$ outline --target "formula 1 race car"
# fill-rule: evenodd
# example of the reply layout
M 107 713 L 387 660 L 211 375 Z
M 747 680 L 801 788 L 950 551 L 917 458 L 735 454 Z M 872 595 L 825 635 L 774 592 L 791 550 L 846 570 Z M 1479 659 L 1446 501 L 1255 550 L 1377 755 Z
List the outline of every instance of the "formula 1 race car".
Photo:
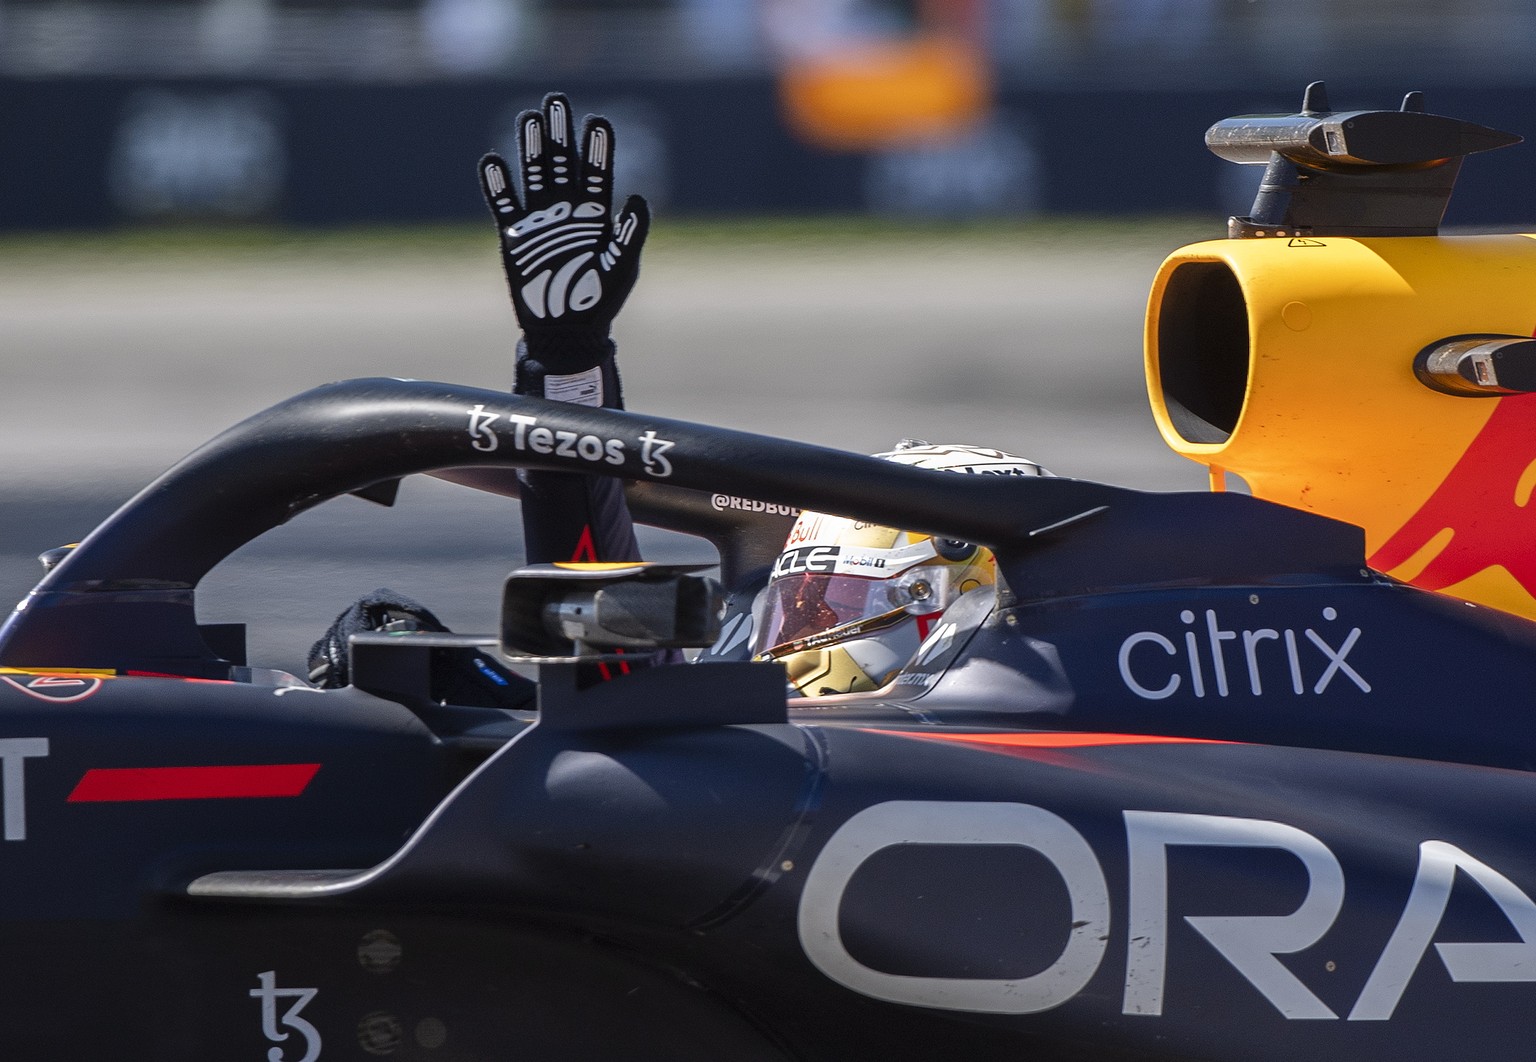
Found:
M 1227 119 L 1207 134 L 1219 155 L 1269 165 L 1252 217 L 1232 220 L 1232 238 L 1175 252 L 1155 279 L 1148 318 L 1148 380 L 1159 425 L 1176 450 L 1244 479 L 1253 492 L 1149 493 L 1064 478 L 955 475 L 723 429 L 437 383 L 361 379 L 308 391 L 228 430 L 164 474 L 58 561 L 0 631 L 0 1004 L 8 1055 L 28 1059 L 811 1059 L 1528 1057 L 1536 983 L 1535 575 L 1523 517 L 1536 479 L 1532 238 L 1436 236 L 1461 157 L 1515 138 L 1421 110 L 1333 112 L 1314 87 L 1301 114 Z M 246 662 L 238 627 L 198 624 L 196 586 L 220 559 L 298 512 L 350 491 L 385 500 L 400 477 L 432 472 L 506 491 L 515 467 L 623 477 L 639 519 L 706 537 L 720 550 L 720 580 L 657 565 L 547 567 L 512 573 L 496 634 L 372 633 L 353 639 L 350 686 L 329 690 Z M 997 588 L 952 607 L 896 680 L 878 692 L 786 700 L 782 665 L 733 657 L 749 596 L 801 507 L 984 544 L 998 557 Z M 469 646 L 538 668 L 526 709 L 456 704 L 436 692 L 443 656 Z M 644 667 L 596 684 L 584 676 L 616 653 L 714 644 L 702 663 Z

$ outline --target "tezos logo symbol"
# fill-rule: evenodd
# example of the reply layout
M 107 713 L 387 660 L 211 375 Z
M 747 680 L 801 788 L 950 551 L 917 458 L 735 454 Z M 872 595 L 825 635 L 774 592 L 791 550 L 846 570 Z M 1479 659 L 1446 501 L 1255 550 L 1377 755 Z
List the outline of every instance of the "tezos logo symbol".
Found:
M 271 1048 L 268 1052 L 269 1062 L 316 1062 L 321 1052 L 321 1037 L 315 1026 L 298 1015 L 318 994 L 318 988 L 277 988 L 275 971 L 267 971 L 258 975 L 259 987 L 249 991 L 248 995 L 261 1001 L 262 1032 L 270 1042 L 279 1043 L 288 1039 L 291 1033 L 282 1029 L 279 1025 L 298 1033 L 303 1039 L 304 1053 L 296 1059 L 288 1059 L 283 1048 Z M 293 1000 L 279 1020 L 277 1002 L 279 998 Z

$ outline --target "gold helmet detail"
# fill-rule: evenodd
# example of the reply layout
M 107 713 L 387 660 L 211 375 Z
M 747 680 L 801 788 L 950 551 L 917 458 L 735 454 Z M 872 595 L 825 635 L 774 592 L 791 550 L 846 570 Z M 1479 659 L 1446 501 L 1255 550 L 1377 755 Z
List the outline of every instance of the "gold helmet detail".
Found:
M 822 513 L 804 512 L 794 524 L 767 586 L 754 605 L 754 657 L 783 662 L 794 693 L 817 696 L 876 690 L 887 684 L 911 659 L 942 612 L 962 593 L 996 583 L 995 560 L 990 550 L 967 543 Z M 904 442 L 897 450 L 875 456 L 937 470 L 996 475 L 1049 475 L 1036 464 L 1002 451 L 968 446 Z

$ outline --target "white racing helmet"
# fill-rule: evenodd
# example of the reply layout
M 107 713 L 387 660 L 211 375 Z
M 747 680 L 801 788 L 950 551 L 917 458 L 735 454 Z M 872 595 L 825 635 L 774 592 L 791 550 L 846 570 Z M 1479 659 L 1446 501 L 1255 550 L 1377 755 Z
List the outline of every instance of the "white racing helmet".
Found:
M 791 690 L 810 697 L 881 689 L 912 657 L 941 613 L 963 592 L 996 583 L 995 560 L 990 550 L 965 542 L 919 534 L 827 514 L 803 512 L 793 526 L 769 582 L 754 604 L 753 658 L 776 660 L 786 665 Z M 874 456 L 923 468 L 971 474 L 1040 476 L 1050 474 L 1033 462 L 999 450 L 962 445 L 934 445 L 905 439 L 895 450 Z

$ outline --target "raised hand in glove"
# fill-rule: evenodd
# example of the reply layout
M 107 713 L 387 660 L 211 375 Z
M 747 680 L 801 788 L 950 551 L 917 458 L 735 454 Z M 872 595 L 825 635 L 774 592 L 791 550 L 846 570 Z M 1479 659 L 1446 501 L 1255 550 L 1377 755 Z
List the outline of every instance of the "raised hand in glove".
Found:
M 649 211 L 643 197 L 629 196 L 617 218 L 613 213 L 613 129 L 604 118 L 588 116 L 578 139 L 574 134 L 570 103 L 561 93 L 546 96 L 541 110 L 524 112 L 518 119 L 518 161 L 522 198 L 505 160 L 491 153 L 480 162 L 481 187 L 497 224 L 512 300 L 526 338 L 518 351 L 517 392 L 591 405 L 620 406 L 609 328 L 637 279 L 640 252 L 649 227 Z

